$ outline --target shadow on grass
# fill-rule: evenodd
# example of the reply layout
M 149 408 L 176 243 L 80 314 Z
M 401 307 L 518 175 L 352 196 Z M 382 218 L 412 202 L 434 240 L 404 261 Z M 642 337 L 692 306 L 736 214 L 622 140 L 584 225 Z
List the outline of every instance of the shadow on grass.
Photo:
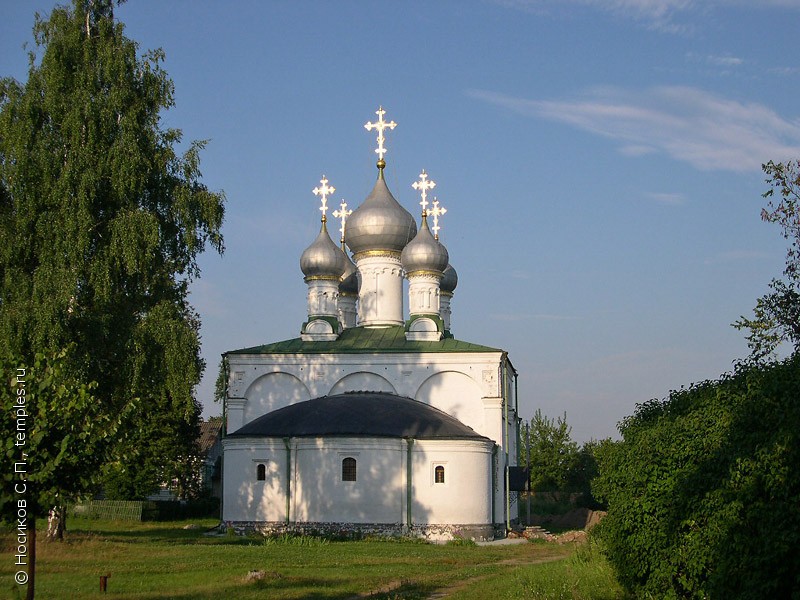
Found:
M 111 531 L 104 529 L 95 529 L 80 527 L 70 528 L 66 534 L 73 539 L 102 539 L 108 541 L 114 541 L 122 543 L 150 543 L 154 542 L 163 543 L 167 542 L 182 543 L 192 542 L 207 543 L 215 543 L 246 544 L 253 541 L 246 538 L 230 538 L 222 536 L 212 536 L 204 535 L 210 530 L 204 529 L 189 529 L 185 530 L 167 525 L 163 527 L 144 529 Z
M 324 579 L 316 578 L 268 576 L 265 580 L 249 582 L 243 580 L 241 584 L 236 584 L 204 593 L 192 592 L 181 593 L 177 590 L 166 590 L 152 595 L 138 596 L 139 600 L 163 600 L 166 596 L 173 600 L 216 600 L 220 598 L 254 598 L 267 599 L 271 598 L 315 600 L 422 600 L 429 597 L 437 589 L 433 586 L 412 582 L 405 582 L 397 586 L 389 585 L 377 590 L 356 593 L 327 590 L 334 582 Z

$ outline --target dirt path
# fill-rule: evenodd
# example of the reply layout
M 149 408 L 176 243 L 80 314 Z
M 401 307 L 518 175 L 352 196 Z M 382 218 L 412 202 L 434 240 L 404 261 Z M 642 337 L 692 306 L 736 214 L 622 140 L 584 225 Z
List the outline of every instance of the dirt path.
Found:
M 477 563 L 469 566 L 476 568 L 494 566 L 513 567 L 517 566 L 539 564 L 556 561 L 565 558 L 565 554 L 560 553 L 547 554 L 537 553 L 527 557 L 519 556 L 503 560 Z M 398 591 L 402 592 L 403 588 L 413 588 L 417 585 L 430 582 L 408 580 L 394 580 L 376 589 L 353 596 L 350 600 L 367 600 L 378 597 L 384 597 L 390 593 Z M 426 600 L 440 600 L 449 597 L 458 592 L 466 589 L 483 580 L 496 575 L 496 573 L 472 576 L 436 590 L 426 597 Z
M 449 597 L 458 592 L 468 588 L 472 585 L 490 577 L 496 574 L 488 574 L 468 578 L 438 590 L 427 597 L 427 600 L 440 600 Z M 477 563 L 475 567 L 500 565 L 513 567 L 514 566 L 540 564 L 564 559 L 563 555 L 548 556 L 538 557 L 534 559 L 527 559 L 518 557 L 510 559 L 488 563 Z

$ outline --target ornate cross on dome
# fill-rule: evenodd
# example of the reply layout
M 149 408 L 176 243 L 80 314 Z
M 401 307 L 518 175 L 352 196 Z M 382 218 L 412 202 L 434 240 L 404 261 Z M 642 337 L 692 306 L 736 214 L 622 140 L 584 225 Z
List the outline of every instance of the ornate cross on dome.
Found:
M 340 205 L 340 209 L 333 211 L 332 215 L 336 218 L 341 220 L 341 225 L 340 229 L 341 237 L 341 242 L 344 243 L 345 239 L 345 226 L 347 217 L 352 214 L 353 210 L 347 210 L 347 204 L 343 199 Z
M 432 204 L 433 208 L 430 210 L 429 214 L 433 216 L 433 225 L 431 228 L 434 234 L 435 239 L 439 239 L 438 233 L 440 229 L 438 222 L 438 218 L 446 213 L 447 209 L 439 205 L 439 201 L 434 197 Z
M 434 188 L 436 184 L 434 181 L 426 179 L 429 178 L 424 169 L 423 169 L 420 175 L 420 180 L 413 183 L 411 187 L 421 192 L 421 200 L 420 204 L 422 207 L 422 215 L 427 216 L 427 191 Z
M 384 146 L 385 139 L 384 132 L 386 128 L 393 130 L 397 124 L 393 121 L 388 122 L 384 121 L 383 117 L 386 112 L 381 105 L 376 113 L 380 117 L 376 123 L 368 122 L 365 124 L 365 128 L 369 131 L 373 129 L 377 129 L 378 133 L 377 139 L 378 147 L 375 151 L 379 156 L 378 166 L 381 168 L 386 165 L 383 159 L 384 154 L 387 152 Z
M 320 183 L 323 185 L 316 187 L 312 190 L 315 195 L 321 196 L 321 205 L 320 209 L 322 212 L 322 221 L 325 222 L 327 221 L 326 213 L 328 209 L 327 204 L 327 196 L 333 193 L 336 189 L 332 186 L 328 186 L 328 180 L 323 173 Z

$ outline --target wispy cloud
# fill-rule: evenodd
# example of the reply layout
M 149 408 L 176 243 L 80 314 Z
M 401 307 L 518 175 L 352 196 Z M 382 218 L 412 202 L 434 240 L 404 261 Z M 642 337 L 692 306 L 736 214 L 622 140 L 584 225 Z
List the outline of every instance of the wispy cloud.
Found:
M 516 313 L 495 313 L 489 315 L 490 319 L 497 321 L 571 321 L 578 320 L 581 318 L 576 316 L 549 314 L 538 314 Z
M 720 97 L 697 88 L 681 86 L 663 86 L 640 91 L 611 87 L 593 88 L 576 99 L 542 100 L 522 98 L 485 90 L 467 90 L 469 96 L 526 116 L 564 122 L 576 128 L 617 141 L 623 154 L 633 156 L 659 151 L 702 170 L 750 171 L 759 169 L 766 160 L 785 160 L 800 153 L 800 120 L 786 120 L 766 106 L 755 103 L 745 103 Z
M 648 192 L 644 194 L 649 199 L 661 204 L 676 206 L 686 204 L 686 199 L 684 195 L 679 193 L 662 193 Z
M 706 61 L 710 64 L 719 66 L 730 67 L 742 65 L 744 61 L 740 58 L 731 56 L 720 56 L 710 55 L 706 57 Z
M 618 18 L 629 19 L 648 29 L 665 33 L 680 34 L 691 32 L 695 27 L 692 17 L 699 13 L 709 13 L 716 9 L 723 9 L 733 6 L 742 6 L 754 9 L 782 9 L 795 10 L 800 9 L 800 0 L 760 0 L 756 2 L 748 0 L 533 0 L 494 0 L 498 4 L 514 9 L 540 13 L 547 13 L 557 9 L 563 9 L 566 4 L 581 7 L 586 7 L 611 14 Z
M 726 263 L 770 259 L 774 257 L 766 252 L 761 251 L 743 250 L 732 250 L 734 251 L 723 252 L 704 260 L 704 264 L 711 265 Z
M 782 67 L 774 67 L 769 69 L 768 72 L 775 75 L 784 76 L 789 76 L 800 75 L 800 67 L 791 67 L 786 66 Z
M 563 11 L 565 6 L 586 7 L 591 9 L 608 13 L 620 18 L 631 20 L 648 29 L 667 33 L 680 34 L 691 31 L 694 27 L 688 22 L 682 23 L 676 20 L 675 16 L 695 9 L 697 2 L 693 0 L 495 0 L 496 3 L 509 8 L 542 14 L 547 14 L 556 11 Z
M 689 52 L 685 54 L 687 61 L 698 63 L 703 63 L 711 66 L 727 68 L 736 67 L 743 65 L 745 61 L 741 58 L 726 54 L 724 55 L 701 55 L 693 52 Z

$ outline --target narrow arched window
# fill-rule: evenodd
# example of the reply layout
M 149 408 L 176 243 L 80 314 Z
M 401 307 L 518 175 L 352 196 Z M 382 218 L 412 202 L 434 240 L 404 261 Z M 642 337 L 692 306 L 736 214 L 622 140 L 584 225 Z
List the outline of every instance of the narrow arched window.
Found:
M 347 457 L 342 460 L 342 481 L 356 481 L 356 472 L 357 464 L 355 459 L 351 457 Z
M 434 479 L 435 483 L 440 484 L 445 483 L 445 470 L 443 466 L 439 465 L 435 467 L 434 474 Z
M 257 467 L 257 480 L 260 481 L 265 481 L 266 477 L 266 465 L 264 464 L 258 464 Z

